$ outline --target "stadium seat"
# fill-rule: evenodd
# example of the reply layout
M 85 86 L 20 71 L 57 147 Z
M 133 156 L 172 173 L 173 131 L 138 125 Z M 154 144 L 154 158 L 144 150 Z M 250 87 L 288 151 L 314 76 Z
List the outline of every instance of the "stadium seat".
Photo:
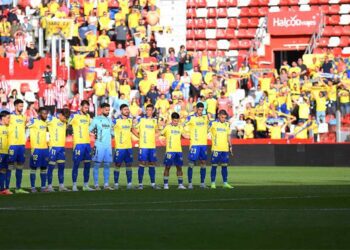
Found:
M 315 12 L 319 12 L 320 10 L 320 6 L 316 5 L 312 5 L 311 7 L 311 11 Z
M 249 49 L 251 45 L 251 40 L 243 39 L 245 40 L 239 40 L 238 44 L 239 42 L 238 48 L 241 49 Z
M 250 5 L 250 0 L 238 0 L 237 2 L 237 6 L 240 7 L 245 7 Z
M 235 38 L 235 30 L 233 29 L 227 29 L 226 31 L 225 38 L 227 39 L 231 39 Z
M 259 18 L 255 18 L 256 17 L 252 18 L 249 18 L 248 23 L 248 27 L 258 27 L 259 25 Z
M 325 5 L 329 4 L 329 0 L 318 0 L 318 4 L 325 4 Z
M 339 24 L 344 25 L 349 25 L 350 23 L 350 15 L 346 15 L 348 14 L 344 15 L 341 15 L 340 18 Z
M 195 19 L 187 19 L 186 21 L 186 25 L 187 29 L 194 29 L 192 28 L 196 27 L 195 21 L 196 23 Z
M 269 2 L 269 0 L 258 0 L 259 6 L 267 6 Z
M 224 57 L 225 55 L 225 51 L 217 51 L 217 56 L 220 57 Z M 229 42 L 228 43 L 229 45 Z
M 187 0 L 187 8 L 195 8 L 196 6 L 196 0 Z
M 328 14 L 329 12 L 329 6 L 327 5 L 322 5 L 320 8 L 321 12 L 324 14 Z
M 279 5 L 282 6 L 289 6 L 289 0 L 280 0 L 280 1 Z
M 247 36 L 247 29 L 239 29 L 237 33 L 237 38 L 246 38 Z
M 215 51 L 211 50 L 207 51 L 207 53 L 208 57 L 213 58 L 217 56 L 217 53 L 215 49 Z
M 196 41 L 196 48 L 199 50 L 206 50 L 207 48 L 207 42 L 204 40 L 200 40 Z
M 333 50 L 333 54 L 336 56 L 340 56 L 342 53 L 342 48 L 334 48 Z
M 198 29 L 205 29 L 206 27 L 206 19 L 202 18 L 200 19 L 196 19 L 195 21 L 195 25 L 194 27 Z
M 273 6 L 269 8 L 269 12 L 272 13 L 276 12 L 280 12 L 280 7 L 278 6 Z
M 216 19 L 207 19 L 206 24 L 207 28 L 216 28 L 217 27 L 217 23 Z
M 236 7 L 237 5 L 237 0 L 227 0 L 227 7 Z
M 350 28 L 343 26 L 339 26 L 343 28 L 343 35 L 345 35 L 350 36 Z
M 349 42 L 350 41 L 348 36 L 342 36 L 341 35 L 340 40 L 339 46 L 341 47 L 345 47 L 349 45 L 350 45 Z
M 195 49 L 196 43 L 194 40 L 187 40 L 186 43 L 186 49 L 191 51 Z
M 300 11 L 311 11 L 311 9 L 310 5 L 306 4 L 302 4 L 304 5 L 300 5 Z
M 250 16 L 249 9 L 249 8 L 244 7 L 240 9 L 240 15 L 241 17 L 245 17 Z
M 207 6 L 207 4 L 206 0 L 196 0 L 195 2 L 196 8 L 203 8 Z
M 350 4 L 342 4 L 341 6 L 340 4 L 340 9 L 339 13 L 342 14 L 346 14 L 350 13 Z
M 331 37 L 330 37 L 328 45 L 328 47 L 336 47 L 340 45 L 340 38 L 338 37 L 333 37 L 335 36 Z
M 238 26 L 238 22 L 236 18 L 229 18 L 228 25 L 229 28 L 237 28 Z
M 318 46 L 321 47 L 327 47 L 328 46 L 329 38 L 320 38 L 318 42 Z
M 223 50 L 228 50 L 230 46 L 230 42 L 227 40 L 219 40 L 217 43 L 217 45 L 218 49 Z
M 199 29 L 194 31 L 195 39 L 206 39 L 206 30 L 204 29 Z
M 249 38 L 254 38 L 256 34 L 256 29 L 254 28 L 251 28 L 247 29 L 246 37 L 247 36 Z
M 241 18 L 237 21 L 239 22 L 239 27 L 245 28 L 248 27 L 249 18 Z
M 298 5 L 294 6 L 296 5 L 292 6 L 291 6 L 289 10 L 291 11 L 295 11 L 296 12 L 300 11 L 300 7 Z
M 240 15 L 240 9 L 239 9 L 235 7 L 229 7 L 227 13 L 228 13 L 228 17 L 239 17 Z
M 335 26 L 333 29 L 333 35 L 336 36 L 340 36 L 344 33 L 343 28 L 342 26 Z
M 228 26 L 228 19 L 226 18 L 220 18 L 218 19 L 217 20 L 217 28 L 227 28 Z
M 214 29 L 206 29 L 205 32 L 205 38 L 208 39 L 216 39 L 216 30 Z
M 196 16 L 196 9 L 192 8 L 188 8 L 186 12 L 186 17 L 189 18 L 195 18 Z
M 209 40 L 207 44 L 207 49 L 210 50 L 217 50 L 217 40 Z
M 263 7 L 259 8 L 259 16 L 266 16 L 268 13 L 268 9 L 269 11 L 268 7 Z
M 350 55 L 350 47 L 344 47 L 342 50 L 342 54 L 345 55 Z
M 218 0 L 207 0 L 207 7 L 211 7 L 216 8 L 218 7 Z
M 186 34 L 186 39 L 190 39 L 191 40 L 195 39 L 195 34 L 194 30 L 190 29 L 187 29 Z
M 196 11 L 196 17 L 199 18 L 207 18 L 208 14 L 208 10 L 210 9 L 204 8 L 197 8 Z
M 268 6 L 278 6 L 280 4 L 280 0 L 269 0 Z
M 340 22 L 340 16 L 338 15 L 332 15 L 328 20 L 329 24 L 334 25 L 338 25 Z
M 250 7 L 249 10 L 249 16 L 254 17 L 260 16 L 259 15 L 259 8 L 257 7 Z
M 228 16 L 227 12 L 227 8 L 219 8 L 217 14 L 218 17 L 227 17 Z
M 227 7 L 228 5 L 228 1 L 226 0 L 218 0 L 218 5 L 219 9 L 221 7 Z
M 329 14 L 338 14 L 340 11 L 340 6 L 335 4 L 336 5 L 331 5 L 329 9 Z
M 216 38 L 218 39 L 222 39 L 226 38 L 226 30 L 224 29 L 217 29 L 216 32 Z
M 230 43 L 229 48 L 230 50 L 234 49 L 238 49 L 239 45 L 239 44 L 238 40 L 231 40 Z
M 208 8 L 207 17 L 210 18 L 216 18 L 217 17 L 217 13 L 216 8 Z
M 238 50 L 229 50 L 226 54 L 227 57 L 237 57 L 238 55 Z
M 299 0 L 288 0 L 289 4 L 287 5 L 296 6 L 294 5 L 299 5 Z
M 326 26 L 323 31 L 323 36 L 332 36 L 333 32 L 333 26 Z

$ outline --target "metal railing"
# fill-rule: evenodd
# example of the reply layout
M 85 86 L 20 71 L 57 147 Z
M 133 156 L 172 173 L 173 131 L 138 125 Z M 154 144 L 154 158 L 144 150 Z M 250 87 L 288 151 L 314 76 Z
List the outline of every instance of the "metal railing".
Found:
M 265 16 L 262 21 L 259 25 L 257 29 L 257 31 L 250 47 L 246 58 L 246 63 L 248 63 L 248 61 L 251 55 L 255 52 L 257 52 L 263 41 L 267 33 L 267 16 Z
M 309 44 L 306 49 L 304 54 L 312 54 L 313 50 L 317 47 L 319 39 L 320 39 L 323 33 L 325 26 L 324 16 L 325 15 L 321 14 L 320 22 L 318 27 L 316 31 L 313 34 L 310 40 Z

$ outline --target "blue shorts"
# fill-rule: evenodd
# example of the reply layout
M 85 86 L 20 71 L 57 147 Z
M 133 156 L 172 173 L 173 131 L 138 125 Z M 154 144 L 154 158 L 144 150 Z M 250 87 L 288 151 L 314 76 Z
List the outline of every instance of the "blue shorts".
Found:
M 25 145 L 13 145 L 9 147 L 9 163 L 15 163 L 24 164 L 25 160 Z
M 206 161 L 207 159 L 207 146 L 203 145 L 198 145 L 196 146 L 192 146 L 190 147 L 190 151 L 188 159 L 191 161 L 198 161 L 198 160 L 202 161 Z
M 86 161 L 91 161 L 91 148 L 90 144 L 78 144 L 74 147 L 73 156 L 73 161 L 77 162 Z
M 0 154 L 0 169 L 8 169 L 8 165 L 9 155 L 7 154 Z
M 65 162 L 65 148 L 63 147 L 51 147 L 49 151 L 49 162 L 56 163 L 56 162 L 63 163 Z
M 102 163 L 112 163 L 113 159 L 111 146 L 100 145 L 96 145 L 96 143 L 93 149 L 93 154 L 92 160 L 95 162 Z
M 114 162 L 118 164 L 123 164 L 121 163 L 125 162 L 125 164 L 129 164 L 133 162 L 133 153 L 132 149 L 115 149 L 115 151 Z
M 33 168 L 43 167 L 47 167 L 48 163 L 49 155 L 49 149 L 34 149 L 31 154 L 30 161 L 30 167 Z
M 164 163 L 165 166 L 168 167 L 175 166 L 182 167 L 183 165 L 183 156 L 182 152 L 169 152 L 165 154 Z
M 229 152 L 213 151 L 212 154 L 211 159 L 211 163 L 214 164 L 224 164 L 222 163 L 226 164 L 229 163 Z
M 142 148 L 140 148 L 139 151 L 138 159 L 139 161 L 148 162 L 157 162 L 156 151 L 156 149 Z

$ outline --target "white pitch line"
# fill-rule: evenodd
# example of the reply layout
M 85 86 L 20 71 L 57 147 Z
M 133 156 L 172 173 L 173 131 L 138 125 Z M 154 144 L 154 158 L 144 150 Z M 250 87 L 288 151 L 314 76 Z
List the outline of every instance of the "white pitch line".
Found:
M 0 208 L 0 211 L 37 211 L 46 212 L 69 211 L 75 211 L 79 212 L 83 211 L 96 212 L 201 212 L 199 211 L 206 212 L 223 212 L 228 211 L 251 212 L 258 211 L 267 212 L 271 211 L 276 212 L 283 212 L 287 211 L 298 212 L 312 211 L 327 212 L 349 212 L 350 208 L 295 208 L 297 209 L 289 208 L 187 208 L 151 209 L 131 209 L 109 208 L 100 208 L 102 209 L 94 208 L 50 208 L 16 208 Z
M 134 205 L 157 204 L 170 204 L 193 203 L 218 202 L 241 201 L 252 201 L 273 200 L 277 200 L 300 199 L 309 199 L 322 198 L 345 197 L 350 197 L 350 195 L 341 195 L 337 196 L 293 196 L 271 197 L 259 197 L 233 198 L 213 199 L 191 200 L 181 200 L 159 201 L 155 201 L 133 202 L 120 202 L 98 203 L 76 204 L 50 205 L 31 207 L 0 207 L 0 212 L 1 210 L 16 209 L 49 209 L 70 208 L 74 209 L 74 207 L 91 207 L 108 206 L 121 205 L 119 206 L 126 205 Z

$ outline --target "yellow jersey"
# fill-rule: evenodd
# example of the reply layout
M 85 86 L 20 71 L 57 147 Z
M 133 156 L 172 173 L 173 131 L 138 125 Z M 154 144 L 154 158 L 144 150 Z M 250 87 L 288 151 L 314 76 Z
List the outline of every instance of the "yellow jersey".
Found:
M 190 145 L 193 146 L 203 145 L 207 145 L 208 124 L 208 117 L 204 115 L 200 116 L 199 116 L 195 114 L 194 115 L 188 116 L 185 122 L 185 125 L 188 129 L 190 133 Z
M 108 1 L 100 2 L 100 0 L 97 4 L 97 15 L 98 17 L 102 17 L 104 14 L 104 12 L 107 12 L 108 14 Z
M 272 126 L 269 128 L 270 132 L 270 138 L 273 139 L 281 139 L 281 133 L 282 131 L 281 126 L 277 125 L 278 126 Z
M 28 124 L 27 127 L 29 128 L 30 132 L 30 139 L 31 149 L 46 149 L 48 148 L 47 135 L 47 122 L 39 119 L 31 119 Z
M 90 144 L 90 131 L 89 133 L 90 118 L 89 114 L 85 114 L 85 115 L 79 111 L 70 116 L 69 123 L 72 127 L 73 129 L 73 142 L 74 146 L 78 144 Z
M 95 91 L 95 95 L 98 96 L 104 96 L 106 93 L 107 86 L 106 83 L 102 82 L 96 82 L 93 87 L 93 88 Z
M 319 97 L 317 98 L 316 99 L 316 111 L 323 112 L 321 111 L 326 111 L 326 107 L 327 109 L 326 105 L 327 99 L 324 97 Z
M 264 117 L 260 117 L 258 116 L 255 118 L 256 120 L 257 131 L 266 131 L 266 120 L 268 120 Z
M 25 145 L 26 141 L 25 130 L 26 120 L 25 116 L 21 114 L 19 115 L 12 113 L 10 117 L 9 130 L 8 128 L 9 136 L 9 141 L 10 145 Z
M 308 130 L 309 129 L 305 128 L 305 124 L 301 126 L 297 125 L 294 129 L 295 138 L 300 139 L 307 139 L 308 137 Z
M 140 18 L 141 18 L 141 14 L 137 12 L 138 13 L 132 13 L 128 16 L 128 20 L 129 28 L 136 28 L 138 26 Z
M 135 126 L 136 130 L 137 128 L 139 132 L 139 148 L 145 148 L 152 149 L 156 148 L 155 138 L 156 134 L 157 126 L 157 119 L 153 118 L 141 117 L 137 119 L 137 123 Z
M 108 48 L 111 41 L 110 40 L 109 36 L 105 35 L 100 35 L 98 38 L 97 42 L 100 46 L 101 48 L 106 49 Z
M 94 6 L 94 2 L 90 1 L 92 2 L 84 2 L 83 4 L 83 8 L 84 14 L 85 16 L 89 16 L 91 12 L 92 10 L 93 12 Z
M 110 28 L 110 20 L 109 16 L 103 16 L 99 18 L 100 30 L 109 30 Z
M 56 117 L 49 117 L 47 120 L 47 125 L 49 133 L 49 146 L 52 147 L 65 147 L 66 139 L 66 131 L 67 125 L 59 119 Z
M 251 124 L 247 123 L 244 127 L 244 139 L 253 139 L 254 137 L 254 128 L 253 124 Z
M 2 125 L 0 125 L 0 154 L 8 154 L 9 147 L 8 132 L 8 126 Z
M 141 93 L 141 95 L 146 96 L 149 91 L 151 87 L 152 83 L 150 80 L 141 80 L 139 84 L 139 88 Z
M 180 126 L 174 126 L 170 124 L 171 125 L 167 125 L 162 131 L 161 134 L 165 136 L 166 138 L 166 152 L 182 152 L 181 139 L 183 131 L 183 128 Z
M 147 43 L 141 43 L 139 46 L 140 53 L 140 57 L 142 58 L 146 58 L 149 57 L 150 45 Z
M 229 146 L 230 130 L 230 126 L 228 122 L 220 122 L 219 120 L 215 120 L 210 123 L 209 128 L 210 126 L 209 131 L 212 137 L 212 151 L 227 152 L 229 151 Z
M 349 91 L 344 89 L 340 89 L 339 92 L 340 99 L 340 103 L 344 104 L 345 103 L 349 103 L 350 101 L 349 95 L 350 97 Z
M 261 89 L 263 91 L 269 91 L 270 89 L 271 82 L 271 78 L 262 78 L 260 79 Z
M 156 109 L 160 109 L 160 113 L 162 113 L 163 114 L 167 112 L 167 111 L 170 107 L 169 101 L 166 99 L 158 99 L 156 102 L 155 107 Z
M 75 55 L 73 58 L 74 65 L 76 70 L 84 69 L 85 67 L 85 57 L 87 56 L 83 55 Z
M 199 72 L 193 72 L 191 78 L 191 83 L 196 87 L 198 87 L 202 82 L 202 74 Z
M 231 79 L 226 80 L 227 92 L 228 94 L 232 94 L 232 93 L 236 92 L 237 86 L 237 79 L 233 79 L 229 78 Z
M 130 118 L 123 119 L 122 116 L 120 116 L 113 120 L 114 127 L 115 145 L 116 150 L 117 149 L 131 149 L 132 147 L 132 135 L 131 131 L 133 123 L 132 119 Z
M 303 103 L 299 104 L 299 112 L 298 110 L 299 118 L 302 119 L 308 119 L 310 111 L 310 106 L 306 103 Z
M 215 114 L 214 115 L 216 114 L 217 106 L 217 100 L 214 98 L 210 98 L 212 99 L 208 99 L 206 100 L 207 104 L 207 112 L 211 114 Z

